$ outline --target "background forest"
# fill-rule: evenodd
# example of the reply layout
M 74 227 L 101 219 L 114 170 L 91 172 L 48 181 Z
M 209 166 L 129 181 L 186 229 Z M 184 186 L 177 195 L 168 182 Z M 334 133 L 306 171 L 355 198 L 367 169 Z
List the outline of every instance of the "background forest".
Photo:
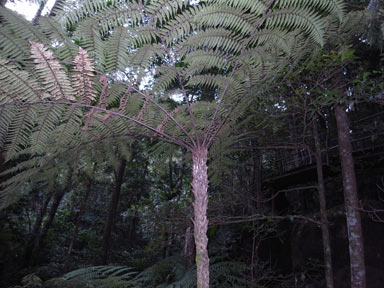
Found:
M 215 0 L 199 1 L 177 0 L 57 0 L 46 14 L 47 1 L 32 1 L 40 7 L 31 22 L 6 7 L 7 1 L 1 0 L 0 9 L 0 287 L 183 287 L 327 287 L 380 288 L 384 282 L 384 171 L 383 2 L 379 0 Z

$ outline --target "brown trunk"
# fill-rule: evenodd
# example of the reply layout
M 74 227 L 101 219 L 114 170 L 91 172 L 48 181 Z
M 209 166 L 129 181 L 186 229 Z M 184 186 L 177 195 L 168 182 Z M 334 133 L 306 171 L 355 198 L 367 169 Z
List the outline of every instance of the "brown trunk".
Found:
M 59 189 L 54 193 L 53 197 L 53 201 L 49 211 L 48 216 L 42 228 L 40 233 L 36 239 L 35 240 L 34 246 L 32 251 L 30 260 L 30 264 L 33 264 L 33 261 L 40 250 L 42 246 L 50 228 L 52 224 L 57 211 L 61 201 L 63 198 L 66 192 L 70 191 L 72 186 L 72 181 L 73 171 L 71 168 L 68 173 L 68 176 L 66 185 L 63 189 Z
M 122 158 L 120 161 L 118 169 L 115 173 L 115 186 L 112 192 L 111 198 L 109 204 L 108 212 L 107 217 L 104 228 L 103 239 L 103 244 L 101 253 L 100 258 L 100 265 L 107 265 L 109 256 L 112 231 L 115 219 L 116 212 L 120 196 L 121 188 L 123 181 L 124 172 L 126 167 L 126 160 Z
M 322 167 L 323 165 L 322 161 L 321 148 L 317 125 L 317 117 L 314 117 L 313 122 L 313 134 L 315 145 L 316 152 L 315 153 L 317 173 L 318 183 L 318 188 L 320 207 L 322 237 L 324 258 L 325 267 L 326 287 L 329 288 L 334 288 L 333 270 L 332 259 L 331 247 L 327 214 L 326 201 L 324 180 L 323 171 Z
M 89 180 L 84 198 L 83 198 L 79 208 L 79 211 L 76 217 L 76 222 L 75 226 L 71 240 L 67 253 L 65 263 L 63 268 L 63 272 L 66 273 L 68 272 L 69 265 L 73 248 L 73 246 L 76 240 L 81 221 L 81 217 L 85 208 L 89 195 L 91 191 L 92 183 L 91 179 L 89 179 Z
M 197 288 L 209 288 L 209 267 L 208 244 L 208 239 L 207 235 L 208 225 L 207 213 L 208 203 L 208 178 L 207 171 L 208 149 L 205 147 L 197 147 L 192 151 L 193 169 L 192 191 L 194 196 L 194 201 L 193 205 L 194 209 L 194 233 L 196 249 L 197 280 Z
M 41 231 L 41 226 L 44 218 L 46 214 L 48 205 L 53 195 L 53 191 L 50 191 L 48 194 L 44 195 L 44 197 L 41 205 L 37 214 L 36 219 L 31 232 L 30 235 L 27 245 L 25 249 L 25 260 L 26 264 L 29 264 L 31 259 L 33 250 L 35 245 L 37 245 L 37 244 L 36 240 L 39 239 L 39 235 Z
M 188 227 L 186 230 L 185 234 L 184 253 L 184 257 L 186 260 L 187 267 L 189 268 L 193 266 L 195 262 L 196 252 L 193 234 L 192 231 L 192 227 Z
M 251 153 L 253 154 L 252 159 L 253 163 L 252 164 L 250 180 L 251 189 L 253 196 L 252 194 L 254 200 L 249 202 L 251 203 L 253 207 L 251 207 L 252 211 L 251 210 L 252 214 L 256 213 L 257 211 L 261 209 L 262 205 L 262 173 L 262 163 L 261 154 L 259 150 L 256 150 Z
M 362 230 L 360 213 L 358 209 L 359 203 L 357 189 L 356 177 L 354 167 L 354 163 L 352 153 L 352 147 L 350 137 L 350 132 L 348 116 L 345 107 L 342 105 L 337 105 L 335 109 L 335 113 L 337 125 L 338 138 L 340 158 L 344 190 L 344 197 L 348 232 L 350 260 L 351 282 L 351 288 L 366 288 L 366 274 L 364 256 L 363 235 Z
M 47 2 L 46 0 L 40 2 L 40 5 L 34 17 L 31 22 L 33 23 L 31 24 L 36 24 L 41 16 L 42 12 L 44 9 Z

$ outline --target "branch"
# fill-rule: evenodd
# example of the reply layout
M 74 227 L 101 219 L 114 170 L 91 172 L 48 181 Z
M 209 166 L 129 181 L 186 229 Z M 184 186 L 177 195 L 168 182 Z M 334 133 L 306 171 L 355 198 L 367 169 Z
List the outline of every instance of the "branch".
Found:
M 30 105 L 47 104 L 66 105 L 74 107 L 80 107 L 93 109 L 99 111 L 115 116 L 121 117 L 125 119 L 129 120 L 153 132 L 161 138 L 163 138 L 168 141 L 186 148 L 190 149 L 193 147 L 188 143 L 183 140 L 175 138 L 165 132 L 159 131 L 152 127 L 137 119 L 123 114 L 118 112 L 95 106 L 83 103 L 70 102 L 62 101 L 54 101 L 45 100 L 41 101 L 25 103 L 21 103 L 18 105 L 25 106 Z M 7 106 L 13 106 L 16 104 L 8 103 L 0 105 L 0 107 Z

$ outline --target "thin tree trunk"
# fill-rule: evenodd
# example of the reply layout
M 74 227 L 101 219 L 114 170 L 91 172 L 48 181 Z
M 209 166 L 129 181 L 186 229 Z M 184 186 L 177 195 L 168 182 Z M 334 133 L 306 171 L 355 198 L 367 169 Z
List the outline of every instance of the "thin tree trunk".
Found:
M 192 227 L 189 226 L 186 230 L 185 234 L 184 253 L 184 257 L 186 260 L 187 267 L 189 268 L 193 266 L 195 262 L 195 258 L 196 252 L 194 239 L 192 231 Z
M 116 212 L 120 196 L 121 188 L 123 181 L 124 172 L 126 167 L 126 161 L 123 157 L 120 161 L 118 169 L 115 174 L 115 186 L 110 199 L 107 217 L 104 228 L 102 249 L 100 257 L 100 265 L 107 265 L 108 261 L 110 249 L 112 230 L 114 224 Z
M 63 198 L 66 192 L 71 190 L 72 185 L 72 181 L 73 171 L 71 167 L 68 173 L 68 176 L 66 185 L 63 189 L 59 189 L 54 193 L 53 197 L 53 201 L 49 211 L 48 216 L 42 228 L 40 233 L 36 239 L 35 240 L 34 246 L 30 260 L 30 264 L 33 264 L 33 261 L 38 252 L 41 248 L 47 235 L 49 230 L 52 225 L 55 216 L 61 201 Z
M 44 9 L 46 5 L 47 1 L 45 0 L 40 2 L 40 5 L 34 17 L 31 22 L 33 23 L 31 24 L 36 24 L 41 16 L 42 12 Z
M 349 245 L 351 280 L 351 288 L 366 288 L 366 272 L 364 258 L 363 235 L 362 230 L 360 213 L 358 209 L 359 204 L 355 171 L 350 136 L 349 120 L 344 106 L 340 104 L 336 106 L 335 111 L 337 126 L 339 149 L 342 172 L 344 191 L 344 197 L 349 244 Z
M 71 240 L 67 253 L 65 263 L 63 268 L 63 272 L 66 273 L 68 272 L 69 264 L 70 262 L 73 249 L 73 246 L 77 238 L 78 232 L 80 226 L 81 220 L 82 215 L 87 203 L 91 190 L 92 186 L 92 182 L 90 178 L 86 189 L 86 193 L 84 196 L 80 205 L 79 211 L 76 217 L 76 222 L 75 226 Z
M 315 153 L 317 173 L 318 183 L 318 191 L 319 195 L 320 209 L 322 237 L 324 258 L 325 268 L 325 275 L 327 288 L 334 288 L 333 270 L 330 237 L 329 232 L 329 226 L 327 216 L 325 189 L 323 171 L 322 165 L 323 166 L 320 141 L 318 132 L 317 121 L 317 117 L 314 117 L 313 122 L 313 134 L 316 152 Z
M 253 160 L 251 171 L 250 179 L 250 183 L 252 194 L 254 200 L 250 202 L 252 211 L 251 211 L 253 214 L 260 210 L 262 206 L 262 173 L 262 166 L 261 155 L 260 151 L 256 150 L 252 151 L 252 162 Z
M 194 196 L 194 201 L 193 205 L 194 209 L 194 233 L 196 249 L 197 280 L 197 288 L 209 288 L 209 267 L 208 244 L 208 239 L 207 235 L 208 225 L 207 213 L 208 203 L 208 178 L 207 171 L 208 149 L 205 147 L 198 147 L 192 151 L 193 169 L 192 191 Z
M 35 245 L 36 245 L 36 241 L 39 237 L 40 231 L 41 233 L 41 225 L 43 221 L 43 219 L 46 214 L 48 205 L 53 195 L 53 190 L 44 196 L 42 205 L 41 205 L 36 217 L 32 230 L 30 234 L 29 240 L 25 249 L 25 256 L 24 256 L 26 265 L 27 264 L 29 264 L 31 260 L 33 250 Z

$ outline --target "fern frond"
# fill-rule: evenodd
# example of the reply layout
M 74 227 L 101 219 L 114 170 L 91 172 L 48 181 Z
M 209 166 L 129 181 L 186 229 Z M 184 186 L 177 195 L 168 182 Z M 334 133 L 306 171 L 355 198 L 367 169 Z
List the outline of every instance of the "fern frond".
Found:
M 108 6 L 108 8 L 101 11 L 91 16 L 91 17 L 99 22 L 99 25 L 101 34 L 106 34 L 110 31 L 115 29 L 119 27 L 124 27 L 128 25 L 130 27 L 137 27 L 141 23 L 146 21 L 142 8 L 139 4 L 134 2 L 130 2 L 126 3 L 122 2 L 118 3 L 116 0 L 115 5 Z
M 179 10 L 183 10 L 183 8 L 189 4 L 189 0 L 176 0 L 172 1 L 164 0 L 155 0 L 150 2 L 150 4 L 147 8 L 147 10 L 154 23 L 158 21 L 161 23 L 168 20 L 173 18 L 178 12 Z
M 96 99 L 96 93 L 93 87 L 94 83 L 92 79 L 94 77 L 93 73 L 94 69 L 93 65 L 87 54 L 86 50 L 79 48 L 79 52 L 74 61 L 75 65 L 74 70 L 75 72 L 72 77 L 73 81 L 72 87 L 76 90 L 76 95 L 82 103 L 89 104 Z
M 314 11 L 310 10 L 300 9 L 285 9 L 272 12 L 267 16 L 265 23 L 265 28 L 270 29 L 274 29 L 278 28 L 284 30 L 289 31 L 293 29 L 298 29 L 307 33 L 312 40 L 316 43 L 323 47 L 324 41 L 324 33 L 326 22 L 321 16 L 317 15 Z
M 125 71 L 129 62 L 128 60 L 129 58 L 128 56 L 131 49 L 132 43 L 131 39 L 132 37 L 128 32 L 126 28 L 122 27 L 117 27 L 113 32 L 112 36 L 108 40 L 106 44 L 108 48 L 106 56 L 106 72 L 112 72 L 120 70 L 121 71 Z
M 41 97 L 41 91 L 38 82 L 29 75 L 28 72 L 18 69 L 14 65 L 8 64 L 7 60 L 0 59 L 0 104 L 19 102 L 33 102 L 38 101 Z
M 193 34 L 184 41 L 179 44 L 187 52 L 188 50 L 199 49 L 210 50 L 214 49 L 220 51 L 225 51 L 228 53 L 238 53 L 242 48 L 241 42 L 242 38 L 241 36 L 235 34 L 231 31 L 221 28 L 209 28 L 209 29 Z
M 45 44 L 49 44 L 49 41 L 45 35 L 38 29 L 23 17 L 12 11 L 2 6 L 0 8 L 0 17 L 2 24 L 20 38 Z
M 282 9 L 293 7 L 311 9 L 319 12 L 323 11 L 329 14 L 337 17 L 339 21 L 342 21 L 343 17 L 345 13 L 345 2 L 341 0 L 305 0 L 301 1 L 289 0 L 278 0 L 277 4 L 281 10 Z
M 77 9 L 70 9 L 73 7 L 63 7 L 64 9 L 62 10 L 67 10 L 67 13 L 65 15 L 66 24 L 71 25 L 75 24 L 79 22 L 90 15 L 94 15 L 98 12 L 105 10 L 108 6 L 108 2 L 101 0 L 84 0 Z M 112 0 L 112 4 L 118 2 L 114 0 Z
M 81 139 L 78 137 L 74 137 L 80 133 L 84 118 L 84 114 L 80 107 L 70 106 L 64 112 L 61 118 L 61 124 L 57 126 L 52 136 L 53 139 L 55 139 L 56 149 L 59 150 L 64 148 L 65 150 L 69 146 L 73 147 L 81 144 Z
M 170 87 L 172 83 L 176 83 L 175 82 L 178 78 L 177 68 L 172 67 L 168 67 L 164 66 L 166 67 L 160 67 L 157 72 L 153 86 L 153 90 L 159 92 L 165 91 L 166 90 Z
M 106 76 L 104 75 L 102 75 L 99 79 L 99 81 L 102 87 L 101 93 L 99 99 L 99 107 L 103 108 L 103 109 L 107 108 L 108 101 L 108 97 L 110 94 L 108 90 L 108 80 Z
M 80 38 L 81 47 L 89 51 L 94 61 L 94 65 L 100 70 L 104 70 L 102 64 L 104 61 L 105 41 L 102 41 L 101 36 L 99 29 L 99 25 L 97 21 L 91 18 L 82 21 L 78 27 L 75 32 L 75 37 Z
M 31 55 L 37 65 L 35 67 L 38 73 L 44 81 L 43 84 L 45 89 L 49 94 L 48 98 L 49 96 L 56 100 L 68 100 L 75 101 L 74 93 L 69 80 L 63 69 L 57 60 L 53 57 L 53 53 L 45 48 L 43 44 L 36 43 L 31 41 Z
M 216 6 L 208 6 L 201 10 L 195 15 L 195 19 L 199 21 L 199 25 L 210 27 L 219 28 L 225 28 L 236 32 L 245 35 L 249 35 L 253 28 L 252 23 L 253 22 L 248 20 L 253 17 L 253 16 L 248 13 L 245 13 L 243 10 L 233 7 L 214 5 Z
M 33 128 L 34 128 L 36 116 L 37 116 L 36 106 L 28 105 L 18 107 L 18 108 L 9 126 L 8 130 L 6 143 L 4 147 L 6 154 L 6 159 L 11 159 L 16 153 L 22 149 L 26 148 L 30 143 L 30 135 Z
M 15 108 L 14 106 L 0 106 L 0 116 L 1 114 L 0 121 L 0 151 L 2 151 L 5 143 L 6 142 L 6 138 L 10 124 L 11 124 L 16 113 Z
M 118 276 L 122 279 L 129 279 L 138 273 L 133 271 L 133 268 L 125 266 L 93 266 L 91 267 L 83 268 L 72 271 L 64 275 L 63 277 L 65 280 L 69 280 L 79 278 L 90 280 L 91 279 L 101 279 L 109 277 Z
M 193 51 L 190 53 L 188 53 L 183 61 L 189 64 L 188 68 L 186 69 L 184 74 L 190 76 L 188 75 L 198 74 L 204 71 L 204 70 L 208 70 L 212 68 L 216 68 L 222 70 L 228 69 L 232 63 L 233 65 L 233 56 L 223 53 L 217 51 L 211 50 L 202 51 L 198 50 L 199 51 Z
M 223 5 L 224 4 L 228 6 L 243 10 L 244 11 L 248 11 L 252 14 L 256 16 L 259 16 L 263 14 L 266 10 L 266 5 L 262 2 L 264 1 L 256 0 L 211 0 L 210 2 L 219 4 Z
M 159 32 L 160 36 L 164 39 L 167 45 L 170 45 L 178 42 L 182 40 L 193 31 L 196 29 L 197 25 L 193 20 L 195 17 L 198 10 L 197 8 L 192 8 L 186 11 L 181 14 L 176 15 L 175 18 L 168 22 L 161 28 Z
M 15 58 L 29 56 L 29 42 L 24 39 L 20 37 L 19 37 L 4 27 L 0 25 L 0 56 L 6 58 Z
M 133 42 L 136 46 L 143 46 L 147 44 L 156 43 L 156 40 L 159 36 L 159 32 L 155 27 L 151 26 L 140 26 L 129 32 L 134 33 Z
M 129 60 L 131 66 L 137 70 L 138 74 L 138 79 L 141 79 L 142 76 L 144 76 L 148 68 L 152 66 L 156 56 L 162 57 L 164 52 L 164 47 L 163 47 L 159 44 L 145 44 L 130 55 Z
M 54 44 L 55 55 L 57 55 L 57 58 L 64 61 L 72 61 L 75 57 L 77 53 L 78 48 L 77 47 L 70 38 L 66 31 L 63 28 L 56 20 L 51 17 L 45 17 L 41 16 L 39 20 L 38 24 L 41 29 L 45 35 L 47 35 Z
M 52 138 L 53 132 L 59 124 L 64 111 L 65 111 L 66 107 L 64 106 L 52 104 L 43 105 L 37 112 L 36 124 L 31 136 L 31 144 L 35 153 L 43 153 L 47 146 L 55 141 Z

